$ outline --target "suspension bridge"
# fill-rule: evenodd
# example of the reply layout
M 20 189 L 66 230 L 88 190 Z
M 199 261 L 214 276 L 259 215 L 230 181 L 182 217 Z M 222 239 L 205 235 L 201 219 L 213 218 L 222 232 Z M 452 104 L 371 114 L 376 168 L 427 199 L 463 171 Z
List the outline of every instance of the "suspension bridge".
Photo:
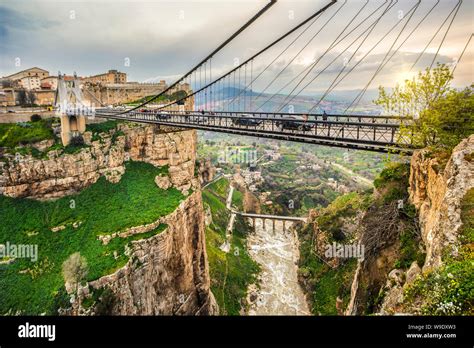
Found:
M 320 8 L 260 50 L 242 62 L 237 62 L 226 73 L 218 73 L 213 64 L 221 51 L 263 16 L 267 16 L 276 1 L 271 1 L 208 55 L 175 82 L 137 105 L 119 108 L 101 107 L 96 110 L 95 116 L 104 118 L 203 130 L 258 137 L 381 152 L 411 153 L 413 149 L 408 136 L 402 137 L 401 127 L 412 122 L 413 110 L 399 111 L 398 115 L 362 114 L 354 111 L 361 102 L 372 83 L 385 67 L 410 40 L 416 40 L 415 36 L 421 27 L 433 34 L 423 51 L 416 55 L 412 70 L 423 56 L 438 35 L 441 39 L 430 65 L 431 69 L 462 5 L 462 0 L 453 1 L 449 13 L 439 13 L 433 18 L 442 20 L 440 26 L 432 17 L 440 4 L 439 0 L 426 3 L 419 0 L 402 1 L 390 0 L 361 1 L 350 16 L 344 14 L 344 10 L 349 5 L 349 1 L 331 0 Z M 376 63 L 375 71 L 367 73 L 367 82 L 350 103 L 340 113 L 326 113 L 324 106 L 328 96 L 362 64 L 371 53 L 381 49 L 384 44 L 385 53 Z M 336 70 L 329 82 L 325 79 L 326 89 L 312 100 L 312 105 L 308 110 L 295 112 L 293 103 L 328 72 Z M 323 52 L 296 74 L 290 74 L 291 68 L 312 43 L 317 43 L 322 36 L 328 36 L 332 39 L 327 47 L 317 47 Z M 189 91 L 175 100 L 168 101 L 167 96 L 185 85 L 190 86 Z M 328 32 L 328 27 L 337 19 L 337 32 Z M 471 38 L 472 34 L 458 59 L 458 64 Z M 286 59 L 283 65 L 278 63 L 283 55 Z M 266 74 L 270 71 L 277 71 L 270 77 Z M 259 91 L 254 88 L 260 80 Z

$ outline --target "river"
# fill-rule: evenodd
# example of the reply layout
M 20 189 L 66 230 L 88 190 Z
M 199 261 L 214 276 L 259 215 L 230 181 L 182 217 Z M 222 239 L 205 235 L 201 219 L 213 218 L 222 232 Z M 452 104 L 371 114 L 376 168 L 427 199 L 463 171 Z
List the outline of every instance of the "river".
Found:
M 298 243 L 296 233 L 290 230 L 291 222 L 286 222 L 284 231 L 282 221 L 275 221 L 275 232 L 272 227 L 272 221 L 267 220 L 265 229 L 261 219 L 256 219 L 255 233 L 250 233 L 247 239 L 250 256 L 261 266 L 258 285 L 253 284 L 249 288 L 247 300 L 249 304 L 248 315 L 310 315 L 309 309 L 302 290 L 297 280 L 297 263 L 299 256 Z

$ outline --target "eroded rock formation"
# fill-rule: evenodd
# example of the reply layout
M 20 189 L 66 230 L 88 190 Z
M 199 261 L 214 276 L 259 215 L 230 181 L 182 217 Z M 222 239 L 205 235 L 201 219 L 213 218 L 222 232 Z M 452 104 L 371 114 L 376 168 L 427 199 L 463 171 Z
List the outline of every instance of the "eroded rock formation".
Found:
M 112 290 L 113 296 L 112 306 L 108 314 L 119 315 L 208 315 L 218 314 L 218 308 L 210 289 L 210 282 L 204 235 L 204 217 L 200 190 L 192 194 L 171 214 L 165 217 L 164 221 L 168 226 L 163 232 L 150 238 L 133 242 L 132 250 L 129 261 L 125 266 L 114 273 L 103 277 L 90 283 L 91 287 L 95 289 L 102 289 L 107 288 Z
M 111 182 L 118 182 L 125 171 L 124 162 L 130 160 L 147 162 L 157 166 L 168 166 L 171 183 L 180 190 L 185 191 L 189 189 L 198 182 L 194 177 L 194 171 L 196 152 L 196 132 L 192 130 L 185 130 L 179 131 L 148 125 L 144 126 L 138 125 L 120 124 L 118 129 L 123 135 L 115 136 L 111 133 L 102 133 L 98 140 L 92 141 L 92 135 L 89 131 L 84 134 L 85 143 L 90 146 L 84 148 L 74 154 L 61 154 L 59 150 L 48 151 L 46 159 L 36 159 L 29 155 L 16 160 L 13 155 L 7 162 L 0 162 L 0 194 L 13 197 L 27 197 L 39 199 L 46 199 L 57 198 L 75 193 L 94 183 L 103 175 Z
M 439 267 L 442 263 L 441 256 L 444 249 L 448 249 L 451 253 L 456 254 L 457 250 L 458 231 L 462 224 L 461 217 L 461 201 L 469 189 L 474 187 L 474 163 L 468 159 L 474 151 L 474 134 L 455 147 L 443 171 L 439 169 L 440 165 L 438 159 L 429 157 L 429 150 L 421 150 L 414 153 L 411 160 L 410 179 L 410 199 L 419 212 L 419 217 L 422 237 L 426 247 L 426 259 L 422 270 Z

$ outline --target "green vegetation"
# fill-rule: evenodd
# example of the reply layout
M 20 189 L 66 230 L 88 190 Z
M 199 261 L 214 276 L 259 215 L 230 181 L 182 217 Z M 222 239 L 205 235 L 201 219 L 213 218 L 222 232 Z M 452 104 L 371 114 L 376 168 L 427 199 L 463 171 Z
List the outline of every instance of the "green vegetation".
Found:
M 384 88 L 380 87 L 380 94 L 375 103 L 384 107 L 387 111 L 412 118 L 411 122 L 402 127 L 400 141 L 407 139 L 414 145 L 418 147 L 435 146 L 447 149 L 451 149 L 474 131 L 474 84 L 460 91 L 450 87 L 453 76 L 449 68 L 445 64 L 439 64 L 436 68 L 419 73 L 417 77 L 412 80 L 406 80 L 403 86 L 397 85 L 389 95 Z
M 372 200 L 370 193 L 362 194 L 355 192 L 351 192 L 351 193 L 338 197 L 327 207 L 321 210 L 320 214 L 317 219 L 318 226 L 324 231 L 329 233 L 333 240 L 341 240 L 345 238 L 341 231 L 341 228 L 344 223 L 344 219 L 347 218 L 353 217 L 358 213 L 367 209 Z
M 206 190 L 211 191 L 217 196 L 222 197 L 227 197 L 230 184 L 228 180 L 221 178 L 208 186 Z
M 463 223 L 460 233 L 462 242 L 466 243 L 474 243 L 474 188 L 471 188 L 466 194 L 463 198 L 461 205 L 461 219 Z
M 380 203 L 382 204 L 401 199 L 406 199 L 408 196 L 408 181 L 410 168 L 408 163 L 394 162 L 389 162 L 379 175 L 374 181 L 374 187 L 380 192 Z
M 176 188 L 165 190 L 159 189 L 154 182 L 155 176 L 167 172 L 167 167 L 156 168 L 149 164 L 138 162 L 129 162 L 120 183 L 112 184 L 101 177 L 96 183 L 83 190 L 78 194 L 51 201 L 42 202 L 28 199 L 16 199 L 0 196 L 0 209 L 2 213 L 2 222 L 0 226 L 0 239 L 1 243 L 38 245 L 38 262 L 32 262 L 28 259 L 17 258 L 13 263 L 0 265 L 0 313 L 15 313 L 19 311 L 25 314 L 39 314 L 45 312 L 53 315 L 61 299 L 64 282 L 61 272 L 62 263 L 72 254 L 79 251 L 86 260 L 89 266 L 87 281 L 93 280 L 113 272 L 124 265 L 129 259 L 125 253 L 126 247 L 131 241 L 150 237 L 165 230 L 166 225 L 162 224 L 155 230 L 126 238 L 114 237 L 107 245 L 103 245 L 98 236 L 125 230 L 130 227 L 151 223 L 159 218 L 172 212 L 184 197 Z M 53 232 L 51 228 L 62 226 L 65 228 Z
M 245 222 L 241 217 L 237 217 L 235 223 L 233 233 L 231 240 L 230 250 L 227 254 L 219 248 L 226 240 L 226 229 L 230 216 L 228 211 L 225 206 L 225 200 L 227 196 L 227 190 L 229 183 L 227 179 L 222 178 L 203 190 L 203 196 L 204 204 L 210 207 L 212 216 L 212 222 L 206 229 L 206 243 L 211 279 L 211 289 L 220 307 L 221 314 L 234 315 L 239 315 L 242 308 L 242 300 L 246 297 L 248 284 L 255 282 L 255 275 L 258 271 L 258 265 L 251 259 L 246 250 L 246 235 L 249 228 Z
M 312 293 L 312 303 L 311 310 L 313 314 L 320 315 L 337 315 L 336 301 L 338 297 L 343 300 L 343 308 L 346 307 L 350 297 L 350 291 L 353 274 L 355 270 L 357 262 L 355 259 L 351 259 L 336 268 L 332 268 L 318 257 L 314 249 L 313 224 L 307 224 L 298 232 L 300 244 L 299 276 L 307 292 Z
M 434 271 L 419 277 L 405 292 L 405 304 L 417 308 L 421 302 L 420 313 L 426 315 L 474 315 L 474 264 L 471 258 L 460 261 L 451 262 Z
M 443 256 L 444 265 L 440 268 L 422 275 L 410 286 L 406 289 L 404 299 L 404 305 L 410 308 L 418 309 L 422 314 L 431 315 L 474 315 L 474 234 L 473 230 L 474 214 L 473 210 L 474 204 L 474 189 L 470 189 L 464 197 L 461 203 L 461 217 L 463 224 L 460 230 L 459 237 L 461 245 L 456 256 Z
M 93 134 L 106 133 L 110 132 L 110 130 L 116 129 L 118 124 L 122 122 L 123 121 L 113 120 L 108 120 L 106 121 L 101 123 L 97 123 L 87 124 L 86 127 L 86 131 L 89 131 L 93 133 Z
M 424 265 L 425 255 L 420 249 L 419 245 L 420 239 L 419 237 L 412 228 L 406 228 L 400 235 L 400 250 L 399 257 L 395 263 L 394 268 L 408 269 L 415 260 L 418 265 Z
M 0 124 L 0 147 L 14 148 L 20 145 L 24 145 L 48 139 L 54 139 L 53 131 L 51 126 L 52 120 L 48 119 L 49 120 L 40 120 L 33 122 L 23 122 L 14 124 L 8 123 L 4 123 Z

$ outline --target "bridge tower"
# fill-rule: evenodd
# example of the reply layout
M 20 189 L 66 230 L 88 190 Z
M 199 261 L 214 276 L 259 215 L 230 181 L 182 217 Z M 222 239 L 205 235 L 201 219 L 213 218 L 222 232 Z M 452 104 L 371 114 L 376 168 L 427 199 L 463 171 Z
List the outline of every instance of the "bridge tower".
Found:
M 75 73 L 73 80 L 66 80 L 64 75 L 58 74 L 58 80 L 55 104 L 60 114 L 61 124 L 61 139 L 64 146 L 68 145 L 73 137 L 78 136 L 86 131 L 86 120 L 84 115 L 82 112 L 84 106 L 82 94 L 79 83 L 79 79 Z

